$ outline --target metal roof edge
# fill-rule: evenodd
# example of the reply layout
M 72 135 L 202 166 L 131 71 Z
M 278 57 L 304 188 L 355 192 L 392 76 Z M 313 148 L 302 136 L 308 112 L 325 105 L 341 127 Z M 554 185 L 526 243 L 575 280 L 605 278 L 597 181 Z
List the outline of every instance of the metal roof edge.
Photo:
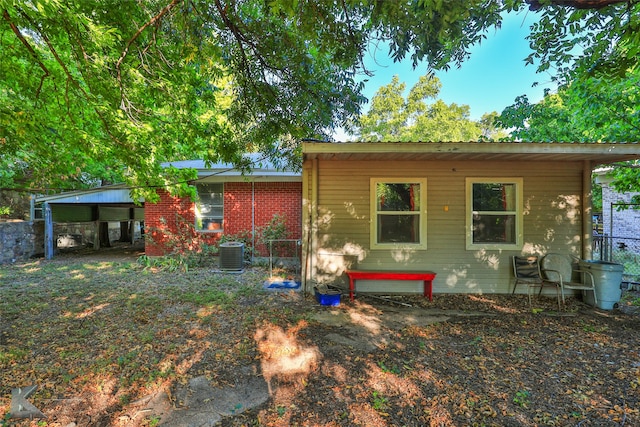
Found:
M 320 154 L 325 153 L 382 153 L 389 152 L 414 153 L 497 153 L 589 153 L 600 152 L 604 153 L 615 152 L 619 154 L 640 154 L 640 142 L 607 143 L 600 142 L 588 143 L 533 142 L 349 142 L 327 143 L 303 142 L 302 147 L 303 154 L 310 153 Z
M 35 201 L 38 203 L 43 202 L 47 202 L 56 200 L 102 192 L 120 191 L 125 190 L 129 191 L 130 187 L 123 183 L 119 183 L 110 185 L 85 189 L 66 191 L 50 195 L 35 196 Z

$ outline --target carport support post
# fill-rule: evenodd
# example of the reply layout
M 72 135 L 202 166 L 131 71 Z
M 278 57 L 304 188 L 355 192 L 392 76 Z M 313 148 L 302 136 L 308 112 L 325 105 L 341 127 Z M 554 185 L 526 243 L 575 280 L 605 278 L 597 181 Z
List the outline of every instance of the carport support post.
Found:
M 43 202 L 44 224 L 44 245 L 45 259 L 49 260 L 53 258 L 54 247 L 53 244 L 53 228 L 52 213 L 51 208 L 48 202 Z
M 95 250 L 99 250 L 100 248 L 100 221 L 98 220 L 94 222 L 94 242 L 93 249 Z

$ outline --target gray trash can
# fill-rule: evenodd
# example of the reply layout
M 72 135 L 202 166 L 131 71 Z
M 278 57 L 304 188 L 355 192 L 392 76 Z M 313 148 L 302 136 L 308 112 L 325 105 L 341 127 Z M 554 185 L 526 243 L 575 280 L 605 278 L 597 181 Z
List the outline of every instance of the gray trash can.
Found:
M 594 279 L 597 299 L 596 307 L 606 310 L 611 310 L 620 301 L 621 295 L 621 289 L 622 275 L 624 270 L 624 266 L 620 264 L 610 262 L 593 260 L 581 260 L 579 264 L 581 269 L 588 270 L 592 273 Z M 593 293 L 587 292 L 585 295 L 585 302 L 594 305 Z

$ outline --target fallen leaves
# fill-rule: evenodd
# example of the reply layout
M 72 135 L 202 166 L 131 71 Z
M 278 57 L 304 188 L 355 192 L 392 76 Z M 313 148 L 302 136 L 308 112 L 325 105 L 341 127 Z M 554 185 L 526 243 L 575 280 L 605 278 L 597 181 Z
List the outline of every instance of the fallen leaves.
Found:
M 640 425 L 640 343 L 638 318 L 619 315 L 598 316 L 592 309 L 570 299 L 565 316 L 552 315 L 556 301 L 536 300 L 536 313 L 532 313 L 525 298 L 509 295 L 435 295 L 432 302 L 420 297 L 403 297 L 403 301 L 417 307 L 462 311 L 467 314 L 426 326 L 407 325 L 396 330 L 377 318 L 386 305 L 367 306 L 365 297 L 349 308 L 367 315 L 365 333 L 385 333 L 385 344 L 368 352 L 329 340 L 328 335 L 349 334 L 344 328 L 308 321 L 310 312 L 323 309 L 313 300 L 260 293 L 264 271 L 258 269 L 233 277 L 218 277 L 201 268 L 187 272 L 141 271 L 139 267 L 102 263 L 88 266 L 46 262 L 38 266 L 12 266 L 0 271 L 0 308 L 2 341 L 0 345 L 0 416 L 8 410 L 11 387 L 35 383 L 41 385 L 32 402 L 50 416 L 51 427 L 80 420 L 75 413 L 115 425 L 126 419 L 129 426 L 145 426 L 145 419 L 128 415 L 130 403 L 163 389 L 171 396 L 172 388 L 202 374 L 216 384 L 233 384 L 240 368 L 249 367 L 261 374 L 260 361 L 298 361 L 308 348 L 314 349 L 314 369 L 305 369 L 305 375 L 284 393 L 260 408 L 223 420 L 223 426 L 296 424 L 301 425 L 430 425 L 437 426 L 510 425 Z M 289 379 L 275 375 L 272 381 L 286 383 Z M 258 329 L 264 330 L 264 339 L 255 340 Z M 492 314 L 488 316 L 472 316 L 474 312 Z M 367 337 L 347 336 L 351 341 Z

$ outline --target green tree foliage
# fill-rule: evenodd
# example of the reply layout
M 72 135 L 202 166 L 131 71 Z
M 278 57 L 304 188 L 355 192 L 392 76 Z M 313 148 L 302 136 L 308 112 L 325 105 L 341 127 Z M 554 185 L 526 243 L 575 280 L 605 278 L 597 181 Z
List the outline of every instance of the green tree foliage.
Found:
M 240 154 L 259 149 L 281 161 L 296 154 L 295 146 L 286 145 L 289 140 L 320 134 L 335 123 L 340 123 L 364 101 L 359 94 L 360 85 L 351 76 L 362 43 L 333 6 L 290 10 L 256 1 L 112 1 L 49 1 L 3 2 L 1 8 L 0 43 L 3 59 L 0 66 L 0 160 L 4 165 L 3 184 L 8 185 L 26 177 L 32 186 L 76 187 L 95 184 L 94 178 L 109 181 L 123 180 L 142 190 L 155 186 L 186 190 L 185 181 L 194 177 L 193 171 L 164 170 L 159 166 L 162 161 L 199 157 L 209 161 L 230 160 L 245 168 Z
M 560 87 L 556 93 L 546 93 L 542 101 L 536 104 L 530 104 L 526 96 L 518 97 L 515 103 L 504 110 L 498 119 L 499 126 L 510 130 L 512 140 L 547 142 L 551 141 L 568 142 L 623 142 L 640 140 L 640 114 L 638 110 L 638 101 L 640 97 L 640 69 L 627 74 L 626 78 L 614 80 L 592 77 L 576 81 Z
M 532 105 L 525 96 L 519 97 L 514 104 L 506 108 L 496 121 L 500 126 L 511 131 L 508 139 L 529 142 L 570 142 L 581 143 L 604 142 L 624 143 L 640 141 L 640 112 L 637 107 L 640 96 L 640 69 L 627 73 L 626 78 L 613 80 L 602 77 L 591 77 L 562 86 L 556 93 L 547 93 L 541 102 Z M 611 172 L 614 178 L 613 185 L 618 191 L 640 191 L 640 170 L 637 162 L 617 165 Z
M 638 65 L 640 2 L 603 0 L 453 0 L 449 1 L 323 0 L 99 0 L 0 0 L 0 185 L 53 186 L 71 188 L 124 180 L 140 191 L 158 185 L 176 191 L 188 189 L 183 183 L 194 176 L 192 171 L 161 170 L 161 161 L 200 157 L 208 161 L 229 160 L 246 169 L 240 153 L 258 150 L 283 163 L 298 156 L 296 140 L 307 137 L 322 137 L 357 116 L 364 101 L 356 76 L 364 71 L 361 60 L 371 42 L 384 41 L 397 61 L 410 57 L 414 64 L 423 61 L 436 70 L 460 65 L 491 28 L 499 27 L 504 13 L 534 9 L 541 19 L 532 29 L 531 42 L 535 50 L 529 61 L 539 60 L 541 70 L 554 71 L 559 77 L 570 72 L 615 79 Z M 440 106 L 439 114 L 449 117 L 450 106 Z
M 369 110 L 359 118 L 353 129 L 360 139 L 372 141 L 476 141 L 482 137 L 484 133 L 491 134 L 492 130 L 488 118 L 484 124 L 472 121 L 469 116 L 469 105 L 448 104 L 437 98 L 440 92 L 441 86 L 440 80 L 432 75 L 420 76 L 419 81 L 412 87 L 405 99 L 404 94 L 406 87 L 406 83 L 400 83 L 398 75 L 393 77 L 391 83 L 380 88 L 372 98 Z

